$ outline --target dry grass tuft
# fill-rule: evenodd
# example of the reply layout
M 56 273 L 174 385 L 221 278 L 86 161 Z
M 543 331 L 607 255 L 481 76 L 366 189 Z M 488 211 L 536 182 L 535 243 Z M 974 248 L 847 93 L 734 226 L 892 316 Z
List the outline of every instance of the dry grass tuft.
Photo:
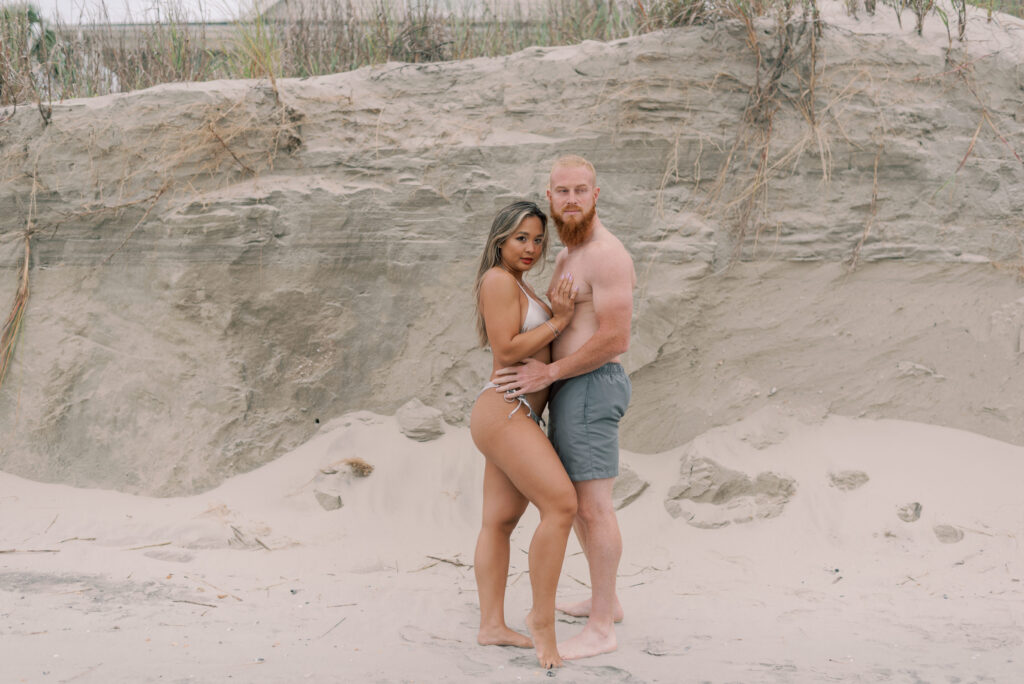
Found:
M 25 260 L 21 270 L 19 287 L 16 293 L 12 309 L 0 332 L 0 387 L 2 385 L 13 356 L 17 343 L 29 296 L 30 237 L 26 234 L 25 239 Z
M 342 463 L 350 467 L 354 475 L 361 477 L 367 477 L 373 472 L 374 466 L 363 459 L 359 457 L 351 457 L 343 460 Z
M 770 13 L 771 28 L 767 28 L 760 15 L 751 11 L 748 5 L 737 3 L 728 5 L 728 16 L 742 25 L 754 62 L 754 79 L 737 133 L 700 208 L 706 216 L 721 215 L 733 226 L 733 247 L 731 262 L 740 259 L 746 238 L 752 230 L 756 241 L 765 226 L 764 218 L 771 179 L 797 160 L 811 141 L 816 142 L 824 180 L 828 179 L 830 160 L 827 140 L 820 130 L 815 102 L 815 85 L 818 78 L 818 38 L 822 32 L 817 0 L 801 0 L 762 5 L 761 9 Z M 803 116 L 810 133 L 777 159 L 771 157 L 772 134 L 777 111 L 788 102 Z M 780 86 L 787 77 L 795 81 L 800 96 L 794 99 L 783 94 Z

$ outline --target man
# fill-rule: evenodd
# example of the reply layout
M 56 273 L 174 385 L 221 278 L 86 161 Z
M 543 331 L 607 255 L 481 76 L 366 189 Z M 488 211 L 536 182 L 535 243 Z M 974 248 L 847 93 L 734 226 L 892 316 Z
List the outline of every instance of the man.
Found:
M 530 359 L 524 365 L 500 370 L 499 391 L 514 389 L 514 397 L 551 386 L 549 401 L 549 436 L 576 489 L 579 509 L 573 525 L 589 564 L 592 598 L 578 604 L 557 607 L 564 612 L 589 618 L 581 633 L 557 646 L 563 659 L 583 658 L 611 651 L 617 647 L 613 623 L 622 619 L 622 609 L 617 597 L 615 584 L 622 543 L 612 500 L 612 487 L 618 471 L 618 424 L 628 405 L 631 389 L 629 379 L 621 365 L 619 356 L 628 350 L 633 300 L 632 293 L 636 280 L 632 260 L 622 243 L 603 225 L 595 213 L 599 191 L 593 166 L 580 156 L 564 156 L 554 162 L 547 192 L 552 217 L 565 247 L 558 256 L 549 291 L 559 283 L 562 274 L 571 274 L 578 288 L 574 317 L 552 344 L 552 361 L 549 365 Z

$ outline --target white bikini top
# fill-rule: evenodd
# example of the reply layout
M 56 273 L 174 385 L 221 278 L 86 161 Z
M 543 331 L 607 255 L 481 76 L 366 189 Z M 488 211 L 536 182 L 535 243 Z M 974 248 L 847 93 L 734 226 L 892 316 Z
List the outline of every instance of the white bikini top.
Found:
M 528 293 L 521 283 L 516 279 L 517 284 L 526 296 L 528 300 L 528 309 L 520 331 L 522 333 L 529 331 L 541 325 L 551 317 L 543 306 Z

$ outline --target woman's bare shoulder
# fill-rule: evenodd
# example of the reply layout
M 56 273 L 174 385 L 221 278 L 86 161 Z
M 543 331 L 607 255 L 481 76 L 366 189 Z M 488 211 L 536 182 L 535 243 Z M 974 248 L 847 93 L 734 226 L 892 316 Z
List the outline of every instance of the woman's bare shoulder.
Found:
M 511 292 L 516 290 L 515 279 L 510 273 L 502 268 L 495 266 L 488 270 L 483 276 L 481 280 L 481 292 L 487 291 L 497 293 Z

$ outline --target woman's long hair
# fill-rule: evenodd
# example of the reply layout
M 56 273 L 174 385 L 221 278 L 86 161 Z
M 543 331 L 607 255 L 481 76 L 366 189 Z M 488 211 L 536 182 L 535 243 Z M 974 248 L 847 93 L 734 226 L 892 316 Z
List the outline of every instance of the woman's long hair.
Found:
M 517 201 L 505 207 L 498 212 L 492 224 L 481 258 L 474 287 L 474 297 L 477 315 L 476 327 L 481 347 L 488 344 L 485 324 L 480 305 L 480 290 L 483 277 L 491 268 L 501 265 L 500 247 L 505 241 L 520 225 L 527 218 L 533 216 L 540 220 L 544 232 L 538 262 L 543 263 L 548 243 L 547 223 L 548 217 L 536 203 L 529 201 Z

